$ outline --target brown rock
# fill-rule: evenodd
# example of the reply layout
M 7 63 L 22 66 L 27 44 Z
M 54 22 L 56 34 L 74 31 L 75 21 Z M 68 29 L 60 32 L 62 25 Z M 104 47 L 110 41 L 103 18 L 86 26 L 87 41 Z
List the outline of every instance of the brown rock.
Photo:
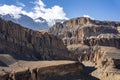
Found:
M 58 59 L 67 59 L 67 57 L 66 57 L 68 54 L 67 50 L 62 41 L 62 40 L 54 36 L 55 35 L 50 35 L 47 33 L 42 34 L 42 32 L 34 31 L 30 29 L 26 28 L 23 27 L 10 21 L 3 21 L 5 20 L 0 19 L 0 53 L 5 54 L 7 53 L 8 54 L 12 55 L 14 58 L 22 60 L 42 60 L 49 59 L 47 60 Z
M 67 21 L 62 24 L 63 23 L 55 23 L 57 24 L 53 25 L 52 29 L 51 27 L 48 32 L 56 36 L 57 36 L 62 39 L 65 45 L 78 44 L 84 44 L 84 40 L 88 38 L 89 37 L 93 36 L 97 36 L 103 33 L 104 34 L 108 33 L 109 34 L 118 34 L 118 32 L 115 25 L 119 25 L 120 23 L 114 22 L 106 22 L 94 20 L 90 20 L 92 19 L 81 17 L 83 18 L 77 18 L 71 19 Z
M 81 61 L 79 62 L 87 61 L 91 62 L 95 64 L 95 66 L 93 65 L 91 65 L 97 68 L 97 70 L 95 70 L 95 74 L 92 76 L 95 76 L 102 80 L 114 80 L 112 79 L 119 80 L 120 78 L 120 77 L 118 77 L 120 74 L 119 67 L 120 69 L 120 50 L 119 52 L 120 44 L 120 37 L 119 30 L 120 22 L 108 21 L 104 21 L 92 20 L 88 18 L 83 18 L 83 17 L 81 18 L 77 18 L 71 19 L 63 23 L 57 23 L 51 28 L 50 28 L 48 32 L 52 34 L 57 36 L 62 39 L 65 45 L 67 45 L 68 51 L 69 49 L 70 56 L 74 59 Z
M 37 62 L 31 61 L 21 61 L 16 63 L 12 65 L 11 65 L 10 69 L 12 70 L 13 68 L 13 71 L 9 71 L 8 74 L 8 76 L 10 77 L 5 76 L 7 75 L 6 73 L 4 76 L 2 75 L 1 74 L 0 79 L 3 78 L 1 79 L 4 80 L 10 80 L 8 79 L 13 80 L 75 80 L 77 79 L 88 80 L 92 79 L 90 80 L 100 80 L 96 78 L 91 76 L 88 74 L 84 73 L 84 68 L 85 68 L 83 64 L 79 62 L 71 61 L 37 61 L 39 62 L 35 61 Z M 6 77 L 4 78 L 1 77 Z
M 94 36 L 90 37 L 85 40 L 84 39 L 84 44 L 86 44 L 90 46 L 96 46 L 94 45 L 99 46 L 109 46 L 113 47 L 120 48 L 120 35 L 112 34 L 101 34 L 97 36 Z

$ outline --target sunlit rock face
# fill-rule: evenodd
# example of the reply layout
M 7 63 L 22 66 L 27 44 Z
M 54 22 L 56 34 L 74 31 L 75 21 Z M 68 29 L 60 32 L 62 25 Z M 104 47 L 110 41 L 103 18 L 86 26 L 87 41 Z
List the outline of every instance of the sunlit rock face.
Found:
M 57 36 L 63 40 L 64 44 L 68 45 L 75 44 L 84 44 L 84 40 L 85 40 L 92 37 L 101 35 L 102 34 L 118 34 L 118 32 L 117 28 L 120 24 L 119 22 L 102 21 L 92 20 L 90 18 L 86 18 L 83 17 L 79 18 L 74 18 L 64 22 L 65 23 L 57 23 L 50 28 L 48 32 L 52 34 Z M 101 38 L 103 37 L 98 37 Z
M 120 35 L 118 29 L 120 23 L 118 22 L 102 21 L 94 20 L 90 20 L 92 19 L 81 17 L 83 18 L 75 18 L 62 23 L 56 23 L 53 27 L 48 30 L 50 31 L 44 31 L 42 30 L 36 31 L 26 28 L 23 27 L 10 21 L 7 21 L 0 19 L 0 66 L 1 64 L 0 71 L 0 80 L 80 80 L 111 80 L 109 79 L 116 80 L 120 80 L 120 76 L 119 78 L 120 72 L 120 48 L 119 50 L 120 44 Z M 39 61 L 37 60 L 52 60 L 50 61 Z M 65 59 L 68 61 L 58 61 L 59 60 Z M 75 61 L 69 61 L 67 60 L 77 60 Z M 54 60 L 58 60 L 57 61 L 52 61 Z M 78 61 L 80 62 L 75 62 Z
M 1 76 L 0 74 L 0 80 L 74 80 L 78 79 L 87 80 L 91 79 L 92 80 L 100 80 L 92 76 L 85 72 L 84 71 L 85 67 L 82 63 L 73 61 L 67 61 L 69 60 L 65 61 L 65 60 L 63 61 L 35 61 L 37 62 L 33 61 L 20 61 L 9 66 L 11 67 L 4 69 L 1 71 L 0 72 Z M 22 66 L 19 66 L 20 65 Z
M 120 78 L 120 77 L 117 76 L 120 75 L 120 69 L 119 71 L 120 63 L 120 43 L 120 37 L 119 30 L 120 22 L 108 21 L 103 21 L 93 20 L 89 18 L 86 18 L 83 17 L 79 18 L 74 18 L 67 21 L 63 23 L 57 23 L 50 28 L 48 32 L 51 34 L 55 35 L 62 39 L 64 43 L 67 47 L 69 51 L 71 57 L 82 62 L 90 61 L 91 62 L 95 64 L 91 66 L 95 66 L 97 69 L 92 74 L 102 80 L 107 80 L 114 79 L 119 80 Z M 89 62 L 88 63 L 89 65 Z

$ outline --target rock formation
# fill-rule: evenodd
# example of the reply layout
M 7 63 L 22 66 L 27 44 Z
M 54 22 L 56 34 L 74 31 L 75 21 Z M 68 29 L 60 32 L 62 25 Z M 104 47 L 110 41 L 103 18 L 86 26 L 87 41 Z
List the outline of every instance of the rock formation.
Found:
M 115 80 L 119 80 L 120 78 L 118 75 L 120 75 L 120 69 L 119 71 L 120 65 L 120 50 L 119 52 L 120 46 L 120 37 L 119 30 L 120 22 L 109 21 L 105 21 L 91 20 L 90 18 L 86 18 L 82 17 L 80 18 L 74 18 L 67 21 L 63 23 L 57 23 L 50 28 L 48 32 L 51 34 L 55 35 L 62 39 L 64 43 L 67 47 L 69 51 L 71 57 L 80 61 L 80 62 L 89 61 L 93 63 L 94 63 L 94 67 L 95 67 L 98 69 L 91 73 L 92 74 L 102 80 L 109 80 L 114 78 Z M 116 77 L 118 78 L 115 78 Z
M 100 80 L 96 78 L 89 75 L 84 72 L 84 67 L 85 69 L 84 65 L 78 62 L 72 61 L 35 61 L 37 62 L 29 61 L 20 61 L 14 64 L 10 65 L 10 67 L 6 69 L 2 69 L 0 72 L 0 80 L 74 80 L 78 79 L 87 80 L 91 79 L 92 80 Z
M 61 39 L 58 38 L 53 35 L 50 35 L 47 33 L 46 32 L 44 33 L 38 31 L 34 31 L 30 29 L 26 28 L 23 27 L 10 21 L 5 21 L 1 19 L 0 20 L 0 54 L 9 54 L 16 59 L 25 60 L 44 60 L 61 59 L 67 59 L 68 51 L 67 53 L 66 45 L 65 47 Z
M 98 46 L 100 45 L 101 46 L 110 46 L 118 48 L 120 48 L 120 35 L 110 34 L 101 34 L 97 36 L 94 36 L 90 37 L 85 40 L 84 41 L 85 44 L 91 46 L 96 46 L 94 45 Z
M 117 28 L 120 24 L 119 22 L 106 22 L 102 21 L 92 20 L 89 18 L 85 18 L 81 17 L 83 18 L 75 18 L 65 22 L 63 24 L 61 23 L 55 23 L 57 24 L 53 25 L 52 29 L 51 27 L 48 32 L 57 36 L 63 40 L 65 42 L 63 43 L 67 45 L 76 44 L 84 44 L 84 40 L 88 39 L 90 37 L 97 36 L 101 34 L 117 34 L 119 33 L 117 29 Z
M 105 21 L 91 20 L 90 18 L 86 18 L 82 17 L 83 18 L 76 18 L 66 21 L 63 23 L 57 23 L 47 31 L 34 31 L 30 29 L 24 28 L 19 25 L 14 23 L 10 21 L 5 21 L 1 19 L 0 20 L 0 65 L 2 65 L 0 72 L 0 79 L 3 80 L 7 80 L 5 79 L 12 80 L 80 80 L 78 79 L 87 80 L 111 80 L 109 79 L 116 80 L 120 80 L 120 76 L 119 78 L 120 72 L 120 37 L 119 30 L 120 22 Z M 56 62 L 52 61 L 47 62 L 41 61 L 35 62 L 30 60 L 62 60 L 60 59 L 75 60 L 80 61 L 78 62 L 66 61 L 61 62 L 57 61 Z M 81 64 L 82 61 L 85 65 Z M 23 60 L 27 60 L 28 61 L 23 61 Z M 94 76 L 96 77 L 91 77 Z

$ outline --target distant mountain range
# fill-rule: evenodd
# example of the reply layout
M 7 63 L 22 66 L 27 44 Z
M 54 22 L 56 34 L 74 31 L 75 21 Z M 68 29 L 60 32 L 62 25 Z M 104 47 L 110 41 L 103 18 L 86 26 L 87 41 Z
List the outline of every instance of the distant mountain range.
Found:
M 4 15 L 0 14 L 0 18 L 1 18 L 5 20 L 9 20 L 13 22 L 21 25 L 22 26 L 35 30 L 46 30 L 50 28 L 51 26 L 50 27 L 49 22 L 41 17 L 37 18 L 38 19 L 33 19 L 30 17 L 26 15 L 22 14 L 20 14 L 20 18 L 15 18 L 11 15 L 10 14 Z M 64 19 L 57 19 L 53 21 L 53 23 L 58 22 L 63 22 L 66 20 Z
M 21 17 L 17 19 L 13 17 L 13 16 L 9 14 L 5 15 L 1 15 L 0 13 L 0 16 L 2 19 L 9 20 L 16 23 L 28 28 L 35 30 L 42 29 L 48 29 L 49 27 L 48 22 L 44 19 L 40 17 L 34 20 L 28 16 L 26 15 L 20 14 Z

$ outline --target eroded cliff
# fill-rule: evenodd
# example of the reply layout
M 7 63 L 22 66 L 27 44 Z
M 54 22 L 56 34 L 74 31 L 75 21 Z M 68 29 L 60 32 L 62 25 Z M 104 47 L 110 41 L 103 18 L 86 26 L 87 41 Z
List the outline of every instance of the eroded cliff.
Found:
M 6 69 L 2 69 L 0 72 L 1 76 L 0 74 L 0 80 L 74 80 L 78 79 L 87 80 L 91 79 L 92 80 L 100 80 L 96 78 L 91 76 L 88 74 L 84 73 L 84 67 L 85 69 L 84 65 L 78 62 L 72 61 L 35 61 L 37 62 L 29 61 L 20 61 L 14 64 L 10 65 L 10 67 Z
M 34 31 L 30 29 L 26 28 L 23 27 L 10 21 L 5 21 L 1 19 L 0 20 L 0 54 L 9 54 L 13 56 L 14 58 L 22 60 L 44 60 L 48 59 L 46 60 L 59 59 L 67 59 L 68 51 L 67 53 L 66 45 L 65 47 L 61 39 L 58 38 L 53 35 L 50 35 L 47 33 L 46 32 L 44 33 L 38 31 Z
M 120 50 L 119 52 L 120 44 L 120 39 L 119 28 L 120 22 L 108 21 L 103 21 L 93 20 L 89 18 L 86 18 L 83 17 L 79 18 L 74 18 L 67 21 L 63 23 L 57 23 L 51 28 L 50 28 L 48 32 L 51 34 L 55 35 L 62 39 L 64 43 L 67 47 L 69 51 L 71 57 L 75 59 L 80 61 L 81 62 L 91 62 L 95 65 L 91 65 L 89 66 L 93 66 L 97 68 L 92 74 L 102 80 L 114 80 L 112 79 L 118 80 L 120 79 L 119 74 L 120 76 L 120 69 L 119 71 L 120 63 Z
M 119 34 L 118 29 L 117 31 L 117 27 L 119 27 L 120 23 L 118 22 L 109 22 L 109 21 L 107 22 L 103 21 L 91 20 L 90 18 L 86 18 L 82 17 L 83 18 L 77 18 L 71 19 L 67 21 L 62 24 L 63 23 L 55 23 L 57 24 L 53 25 L 52 29 L 51 27 L 48 32 L 51 34 L 55 35 L 62 39 L 64 43 L 64 44 L 68 46 L 68 45 L 77 44 L 85 44 L 84 41 L 85 40 L 89 38 L 103 34 L 115 34 L 113 35 Z M 110 40 L 109 42 L 111 42 Z M 99 43 L 98 45 L 100 45 Z M 116 47 L 115 45 L 114 47 Z

